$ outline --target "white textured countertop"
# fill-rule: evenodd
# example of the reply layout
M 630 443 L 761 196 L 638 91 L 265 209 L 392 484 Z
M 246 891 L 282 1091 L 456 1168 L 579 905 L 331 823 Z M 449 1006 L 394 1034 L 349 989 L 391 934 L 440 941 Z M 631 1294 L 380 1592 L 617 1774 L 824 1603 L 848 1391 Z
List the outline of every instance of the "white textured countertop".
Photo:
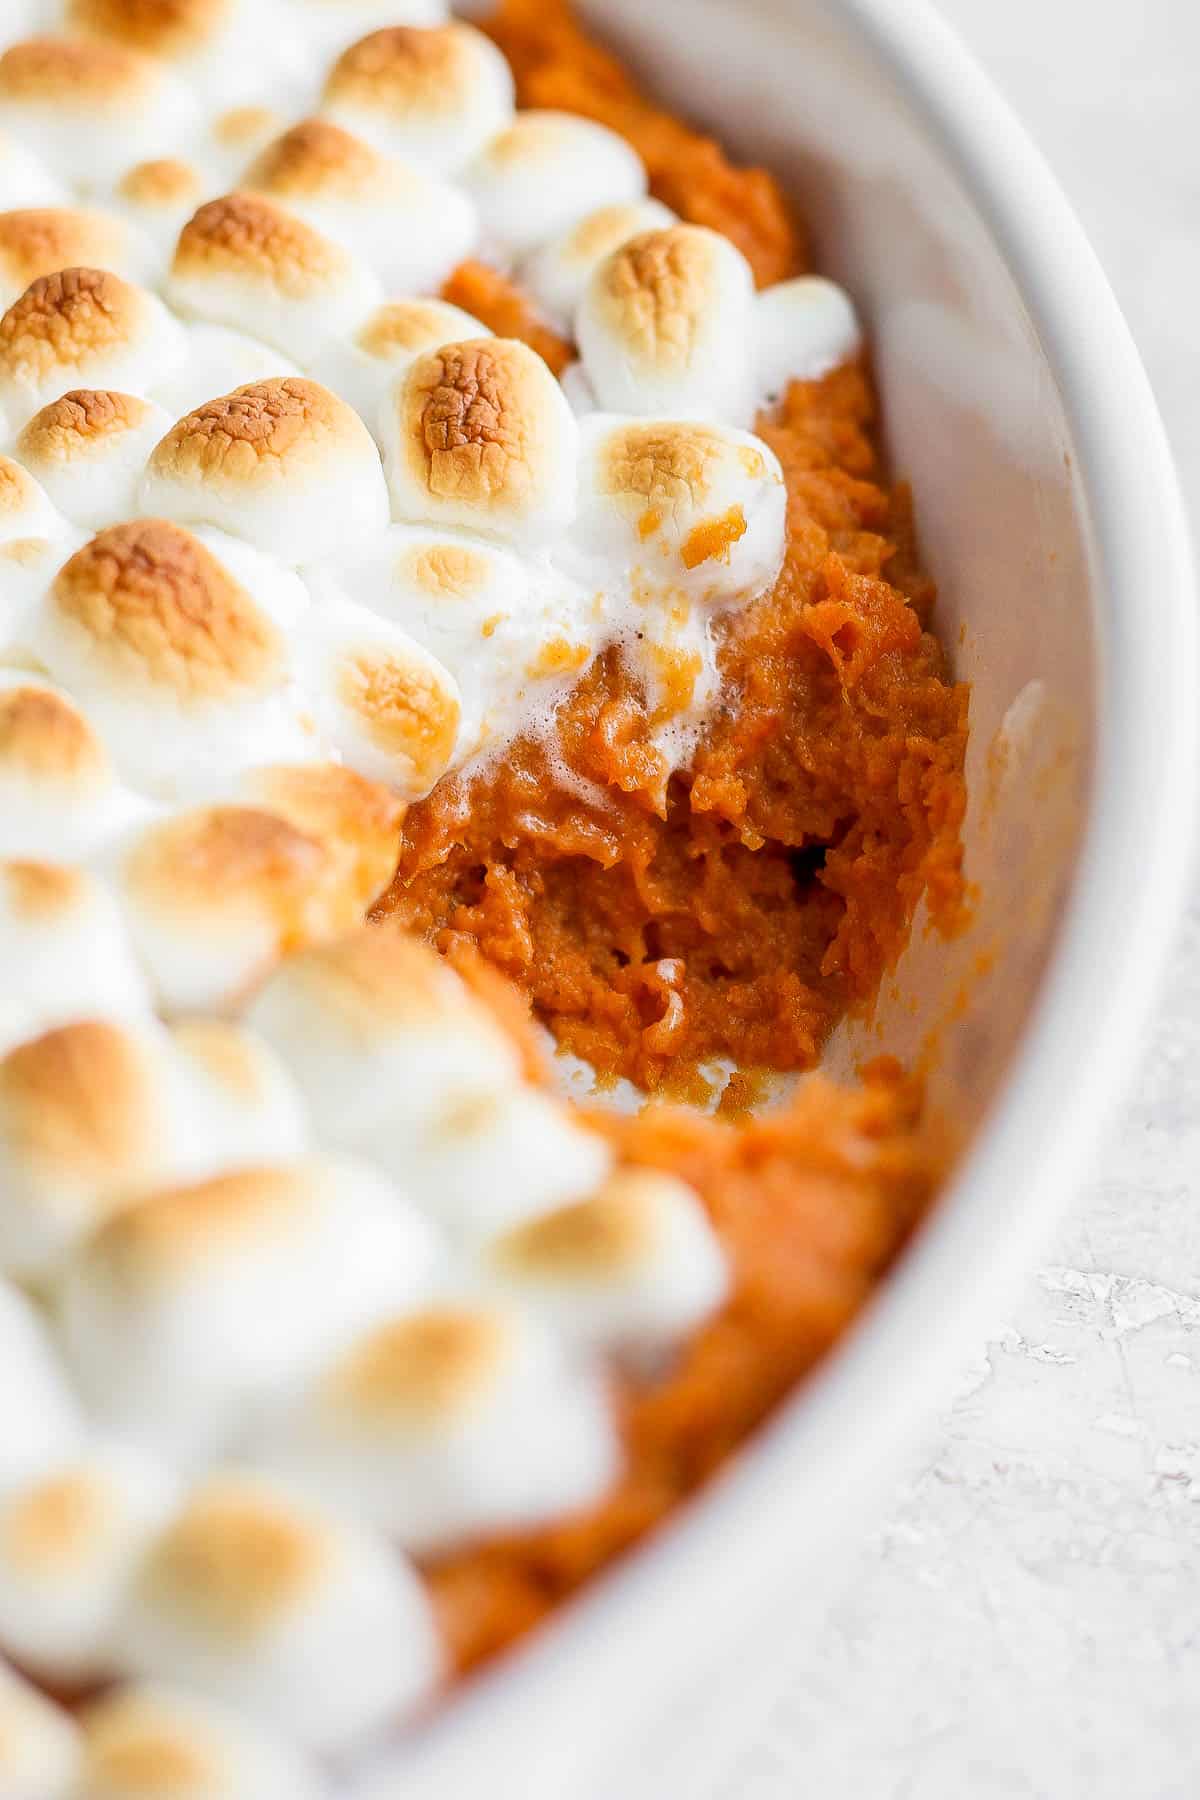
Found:
M 714 1800 L 1089 1800 L 1195 1800 L 1200 1791 L 1200 903 L 1195 905 L 1126 1111 L 1110 1123 L 1075 1211 L 978 1351 L 914 1481 L 894 1497 L 886 1522 L 863 1548 L 819 1648 L 780 1635 L 770 1644 L 772 1710 L 715 1783 Z M 1129 317 L 1162 405 L 1195 514 L 1200 514 L 1200 5 L 1182 0 L 940 0 L 1024 117 L 1073 198 Z

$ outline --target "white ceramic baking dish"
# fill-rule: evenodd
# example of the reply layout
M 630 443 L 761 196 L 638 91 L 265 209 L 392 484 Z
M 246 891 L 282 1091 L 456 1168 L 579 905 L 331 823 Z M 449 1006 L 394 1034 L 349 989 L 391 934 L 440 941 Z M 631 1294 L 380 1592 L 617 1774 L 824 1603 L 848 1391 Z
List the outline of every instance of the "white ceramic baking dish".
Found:
M 845 1066 L 867 1046 L 929 1055 L 932 1105 L 964 1133 L 958 1170 L 935 1215 L 851 1337 L 718 1482 L 644 1550 L 612 1569 L 549 1627 L 399 1745 L 354 1790 L 412 1800 L 701 1800 L 719 1732 L 739 1729 L 712 1701 L 717 1689 L 752 1695 L 769 1672 L 754 1662 L 753 1633 L 765 1607 L 785 1608 L 818 1631 L 831 1575 L 969 1339 L 1069 1198 L 1131 1061 L 1182 897 L 1195 797 L 1196 662 L 1189 546 L 1168 450 L 1137 355 L 1096 262 L 1054 180 L 991 85 L 923 0 L 595 0 L 594 18 L 668 99 L 789 180 L 814 227 L 821 266 L 852 288 L 871 329 L 893 463 L 913 480 L 926 558 L 941 587 L 939 627 L 973 689 L 968 860 L 981 894 L 972 932 L 951 946 L 919 932 L 873 1022 L 842 1035 L 829 1058 Z

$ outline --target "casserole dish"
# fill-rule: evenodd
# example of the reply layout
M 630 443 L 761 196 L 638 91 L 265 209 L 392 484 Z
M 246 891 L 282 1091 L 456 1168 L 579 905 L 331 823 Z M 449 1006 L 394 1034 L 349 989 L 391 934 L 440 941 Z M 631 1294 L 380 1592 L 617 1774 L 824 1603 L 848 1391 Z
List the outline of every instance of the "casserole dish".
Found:
M 1134 1052 L 1183 893 L 1195 796 L 1193 592 L 1186 529 L 1166 443 L 1138 359 L 1102 275 L 1050 174 L 991 86 L 932 11 L 915 0 L 702 0 L 652 9 L 610 0 L 585 10 L 664 97 L 785 178 L 815 229 L 819 267 L 848 286 L 864 311 L 886 406 L 885 430 L 895 465 L 915 485 L 925 557 L 940 587 L 940 631 L 973 689 L 966 852 L 979 899 L 970 931 L 948 945 L 917 930 L 871 1019 L 841 1030 L 826 1056 L 835 1072 L 885 1048 L 926 1068 L 931 1106 L 956 1136 L 957 1170 L 932 1218 L 841 1348 L 695 1504 L 351 1785 L 364 1795 L 552 1796 L 703 1792 L 734 1714 L 712 1704 L 712 1676 L 733 1667 L 769 1605 L 814 1632 L 837 1564 L 976 1325 L 1064 1204 Z

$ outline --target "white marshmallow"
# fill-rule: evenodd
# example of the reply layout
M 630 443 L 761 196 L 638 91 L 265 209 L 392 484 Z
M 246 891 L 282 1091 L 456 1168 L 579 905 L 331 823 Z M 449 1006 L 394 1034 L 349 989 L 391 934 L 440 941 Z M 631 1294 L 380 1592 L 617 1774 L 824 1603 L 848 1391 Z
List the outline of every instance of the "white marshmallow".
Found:
M 39 207 L 63 206 L 69 203 L 68 191 L 24 144 L 7 132 L 0 132 L 0 208 Z
M 109 390 L 75 389 L 44 407 L 22 428 L 14 447 L 23 465 L 36 476 L 59 511 L 78 526 L 94 530 L 132 516 L 145 460 L 172 423 L 164 409 L 149 400 Z
M 194 1016 L 177 1022 L 171 1029 L 171 1043 L 178 1075 L 181 1118 L 187 1117 L 191 1171 L 204 1166 L 215 1171 L 296 1156 L 309 1148 L 308 1120 L 297 1089 L 281 1060 L 262 1040 L 232 1021 Z
M 754 312 L 755 347 L 758 391 L 763 405 L 780 400 L 791 379 L 814 380 L 860 352 L 863 337 L 853 303 L 843 288 L 819 276 L 802 276 L 767 287 L 756 296 Z
M 10 1669 L 0 1663 L 0 1792 L 17 1800 L 75 1800 L 78 1794 L 75 1779 L 80 1764 L 81 1744 L 78 1728 L 71 1716 Z
M 37 278 L 70 268 L 85 266 L 112 270 L 129 281 L 146 281 L 153 276 L 155 259 L 152 245 L 135 226 L 113 214 L 62 207 L 25 206 L 0 212 L 0 308 L 12 305 Z
M 576 313 L 576 338 L 589 380 L 603 409 L 628 413 L 702 416 L 742 426 L 752 424 L 754 409 L 753 328 L 754 277 L 744 256 L 728 239 L 706 228 L 682 224 L 637 236 L 606 257 L 594 271 Z
M 426 27 L 444 25 L 449 11 L 444 0 L 292 0 L 289 12 L 317 63 L 324 69 L 347 47 L 366 35 L 386 27 L 405 26 Z
M 560 383 L 573 413 L 579 419 L 599 410 L 596 395 L 581 360 L 577 359 L 567 365 L 560 377 Z
M 69 1800 L 230 1800 L 317 1800 L 324 1791 L 306 1760 L 285 1741 L 247 1722 L 242 1716 L 185 1691 L 154 1684 L 127 1686 L 90 1708 L 84 1717 L 83 1764 L 78 1786 L 71 1789 Z
M 709 1317 L 726 1298 L 730 1281 L 722 1248 L 693 1190 L 672 1176 L 649 1170 L 624 1170 L 596 1192 L 568 1206 L 520 1223 L 491 1243 L 485 1255 L 485 1269 L 519 1303 L 536 1311 L 554 1329 L 592 1346 L 655 1350 L 677 1341 Z
M 578 428 L 565 397 L 542 358 L 518 340 L 490 337 L 449 344 L 420 356 L 401 373 L 381 407 L 380 430 L 394 517 L 477 530 L 530 546 L 561 534 L 574 515 Z
M 125 1652 L 131 1671 L 191 1686 L 321 1751 L 343 1749 L 393 1723 L 428 1696 L 441 1671 L 441 1657 L 429 1603 L 418 1577 L 383 1539 L 327 1514 L 265 1480 L 216 1475 L 197 1491 L 152 1551 L 138 1580 L 126 1623 Z
M 387 291 L 435 292 L 474 247 L 479 231 L 474 204 L 462 190 L 417 167 L 395 162 L 329 119 L 311 118 L 297 124 L 262 152 L 240 180 L 244 191 L 264 194 L 371 265 Z
M 113 1672 L 117 1647 L 115 1633 L 130 1582 L 142 1558 L 167 1521 L 178 1499 L 174 1481 L 157 1461 L 129 1447 L 106 1445 L 82 1450 L 64 1464 L 0 1498 L 0 1645 L 34 1673 L 59 1683 L 86 1683 Z
M 0 57 L 0 127 L 24 142 L 63 181 L 91 191 L 113 182 L 124 168 L 166 150 L 196 127 L 196 103 L 159 61 L 113 43 L 89 38 L 44 36 L 13 43 Z
M 18 429 L 33 413 L 73 388 L 109 389 L 144 397 L 176 371 L 185 357 L 184 329 L 156 296 L 105 270 L 71 268 L 36 279 L 0 318 L 0 400 L 11 428 Z
M 414 298 L 386 302 L 367 317 L 353 334 L 327 343 L 312 362 L 312 374 L 348 402 L 373 429 L 385 392 L 403 368 L 424 352 L 458 340 L 490 335 L 486 326 L 462 309 L 437 298 Z
M 623 571 L 636 588 L 680 593 L 715 607 L 750 598 L 764 591 L 779 574 L 786 542 L 786 487 L 778 457 L 760 437 L 718 423 L 617 417 L 596 413 L 580 424 L 580 499 L 569 551 L 581 576 L 591 575 L 615 587 L 613 573 Z
M 339 942 L 292 957 L 275 972 L 247 1011 L 248 1022 L 276 1048 L 296 1077 L 320 1138 L 352 1147 L 384 1132 L 415 1133 L 456 1103 L 510 1089 L 520 1071 L 516 1048 L 490 1013 L 468 991 L 458 976 L 426 945 L 390 927 L 368 926 Z
M 334 64 L 325 85 L 321 111 L 389 155 L 446 173 L 457 171 L 513 118 L 515 84 L 506 58 L 484 34 L 468 24 L 458 21 L 424 30 L 399 24 L 377 30 L 348 47 Z
M 376 275 L 341 246 L 264 196 L 233 193 L 202 205 L 181 232 L 166 286 L 168 300 L 186 314 L 259 336 L 303 364 L 328 340 L 353 329 L 383 297 Z
M 87 1401 L 111 1428 L 191 1468 L 236 1447 L 261 1403 L 275 1388 L 301 1377 L 356 1330 L 427 1289 L 436 1248 L 430 1228 L 373 1169 L 348 1159 L 311 1157 L 254 1166 L 190 1186 L 163 1190 L 108 1221 L 66 1266 L 58 1294 L 67 1355 Z
M 291 8 L 277 0 L 161 0 L 154 4 L 130 4 L 130 0 L 65 0 L 66 28 L 156 59 L 195 97 L 206 114 L 219 105 L 227 108 L 296 82 L 309 59 L 299 57 L 293 42 Z
M 597 266 L 608 256 L 637 235 L 676 224 L 676 214 L 652 197 L 602 205 L 584 214 L 524 257 L 518 271 L 520 286 L 532 296 L 555 327 L 569 335 L 573 330 L 575 311 Z
M 160 519 L 142 519 L 102 530 L 61 568 L 29 632 L 37 659 L 79 700 L 102 733 L 117 766 L 133 787 L 167 796 L 199 791 L 218 776 L 254 762 L 306 755 L 308 739 L 295 717 L 287 634 L 309 603 L 298 578 L 246 544 L 209 529 L 193 533 Z
M 224 1010 L 236 1005 L 288 949 L 324 941 L 353 928 L 362 918 L 361 881 L 343 853 L 271 812 L 240 804 L 190 807 L 148 825 L 119 850 L 112 875 L 131 937 L 150 979 L 159 1008 L 170 1015 L 196 1010 Z
M 0 455 L 0 543 L 49 539 L 61 533 L 64 523 L 62 516 L 55 508 L 44 488 L 23 463 L 4 455 Z
M 242 174 L 256 156 L 283 131 L 289 121 L 276 106 L 263 103 L 252 103 L 226 108 L 212 119 L 199 147 L 205 166 L 213 170 L 218 194 L 236 189 Z
M 106 200 L 107 208 L 134 224 L 152 247 L 155 276 L 160 277 L 171 261 L 180 231 L 200 204 L 222 189 L 214 175 L 196 163 L 177 157 L 164 156 L 143 161 L 124 171 Z
M 648 181 L 643 163 L 628 141 L 599 123 L 572 113 L 531 109 L 522 111 L 483 147 L 461 175 L 467 190 L 477 204 L 484 241 L 502 256 L 521 258 L 602 207 L 630 206 L 644 199 Z
M 84 857 L 143 816 L 147 805 L 118 782 L 105 746 L 68 694 L 39 677 L 14 670 L 0 670 L 0 856 L 64 862 Z
M 150 516 L 165 516 L 187 524 L 210 524 L 235 534 L 287 562 L 297 563 L 335 554 L 340 546 L 380 531 L 388 519 L 388 498 L 378 450 L 362 420 L 342 399 L 314 382 L 298 376 L 251 384 L 211 400 L 176 423 L 150 455 L 141 489 L 141 511 Z
M 498 1305 L 439 1305 L 376 1325 L 346 1349 L 281 1410 L 264 1453 L 296 1480 L 374 1522 L 410 1549 L 427 1553 L 486 1533 L 527 1528 L 598 1500 L 618 1475 L 620 1454 L 606 1387 L 591 1364 L 577 1359 L 527 1317 Z
M 293 649 L 315 724 L 322 738 L 354 771 L 386 783 L 407 801 L 427 795 L 450 764 L 459 735 L 461 700 L 456 682 L 439 660 L 394 624 L 361 606 L 312 607 L 295 634 Z
M 78 1403 L 68 1387 L 60 1361 L 41 1316 L 26 1295 L 6 1281 L 0 1280 L 0 1414 L 4 1418 L 0 1439 L 0 1493 L 25 1482 L 74 1453 L 84 1436 Z M 0 1771 L 4 1770 L 5 1733 L 0 1727 Z M 3 1709 L 3 1694 L 0 1688 L 0 1713 Z
M 81 868 L 16 860 L 0 863 L 0 1051 L 71 1019 L 90 1017 L 124 1019 L 143 1017 L 148 1012 L 146 987 L 133 960 L 116 902 L 104 884 Z
M 397 864 L 405 806 L 385 784 L 374 782 L 340 763 L 317 762 L 285 765 L 261 765 L 242 772 L 228 797 L 280 817 L 295 829 L 321 842 L 342 863 L 356 909 L 362 916 L 391 882 Z
M 83 532 L 64 521 L 50 537 L 0 539 L 0 655 L 5 661 L 23 665 L 29 661 L 29 636 L 44 594 L 62 566 L 83 539 Z
M 363 545 L 361 550 L 304 571 L 319 616 L 352 597 L 399 626 L 442 661 L 458 683 L 462 708 L 453 762 L 457 765 L 491 741 L 514 737 L 523 726 L 547 716 L 564 687 L 590 659 L 595 647 L 591 610 L 566 577 L 479 538 L 395 524 Z
M 185 327 L 184 360 L 171 376 L 153 388 L 152 395 L 174 421 L 208 402 L 251 383 L 300 375 L 297 366 L 276 349 L 258 339 L 220 325 L 195 322 Z

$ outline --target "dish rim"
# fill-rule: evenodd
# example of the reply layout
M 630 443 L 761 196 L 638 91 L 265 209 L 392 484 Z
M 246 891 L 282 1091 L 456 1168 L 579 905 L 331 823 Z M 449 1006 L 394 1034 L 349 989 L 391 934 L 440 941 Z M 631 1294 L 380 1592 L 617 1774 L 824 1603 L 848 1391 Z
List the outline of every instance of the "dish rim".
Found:
M 1133 1064 L 1182 913 L 1196 833 L 1197 771 L 1195 587 L 1188 524 L 1166 433 L 1136 347 L 1100 264 L 1057 179 L 1008 102 L 930 0 L 833 0 L 921 117 L 969 197 L 1014 279 L 1059 392 L 1074 448 L 1080 507 L 1089 535 L 1097 666 L 1096 750 L 1077 869 L 1059 933 L 1011 1070 L 938 1206 L 850 1333 L 717 1478 L 647 1543 L 623 1555 L 527 1640 L 477 1676 L 421 1732 L 433 1749 L 477 1736 L 481 1752 L 493 1755 L 492 1727 L 533 1701 L 544 1710 L 629 1653 L 628 1621 L 671 1602 L 731 1545 L 761 1534 L 782 1488 L 792 1531 L 890 1465 L 918 1421 L 932 1410 L 978 1326 L 1073 1201 L 1093 1143 Z M 406 1768 L 403 1743 L 376 1772 L 372 1796 Z M 896 1368 L 903 1368 L 903 1401 L 885 1409 L 878 1402 Z M 1136 629 L 1152 594 L 1157 629 Z

